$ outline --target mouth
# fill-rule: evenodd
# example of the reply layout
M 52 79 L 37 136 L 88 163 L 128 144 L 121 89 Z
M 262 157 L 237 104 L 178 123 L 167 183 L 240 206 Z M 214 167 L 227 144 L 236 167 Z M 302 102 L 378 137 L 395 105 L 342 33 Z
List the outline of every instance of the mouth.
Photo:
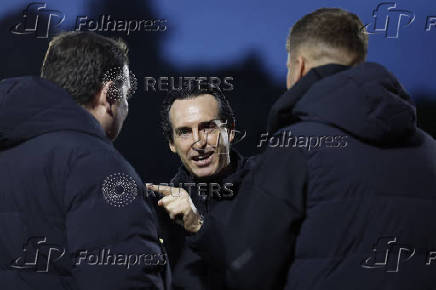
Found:
M 191 158 L 191 159 L 196 166 L 199 167 L 206 167 L 210 165 L 211 164 L 214 152 L 212 151 L 208 152 L 205 152 Z

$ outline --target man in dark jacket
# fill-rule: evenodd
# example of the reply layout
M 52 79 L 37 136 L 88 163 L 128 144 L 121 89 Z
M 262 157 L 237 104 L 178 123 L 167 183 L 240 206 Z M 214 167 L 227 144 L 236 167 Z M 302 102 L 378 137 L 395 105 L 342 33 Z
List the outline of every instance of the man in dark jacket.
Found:
M 91 33 L 73 32 L 59 35 L 51 41 L 42 66 L 41 77 L 23 77 L 3 80 L 0 84 L 0 230 L 0 289 L 165 289 L 166 258 L 158 239 L 157 219 L 152 207 L 144 201 L 145 187 L 135 171 L 113 146 L 112 141 L 118 136 L 128 112 L 128 97 L 133 85 L 133 79 L 129 77 L 127 50 L 125 43 Z
M 240 183 L 254 161 L 250 159 L 245 158 L 231 148 L 231 142 L 235 140 L 236 131 L 234 129 L 235 120 L 229 102 L 217 87 L 201 88 L 194 86 L 181 91 L 174 91 L 163 101 L 162 116 L 162 125 L 165 137 L 169 140 L 170 149 L 179 156 L 183 164 L 169 185 L 149 185 L 149 188 L 164 195 L 158 202 L 161 207 L 158 210 L 164 238 L 173 272 L 173 285 L 175 289 L 223 289 L 223 281 L 216 277 L 222 278 L 223 269 L 205 262 L 201 248 L 208 245 L 198 245 L 198 241 L 202 233 L 201 229 L 203 222 L 207 222 L 209 214 L 224 218 L 227 214 L 237 194 Z M 207 248 L 208 251 L 219 250 Z
M 269 119 L 269 132 L 261 136 L 260 144 L 266 147 L 255 166 L 243 182 L 239 192 L 240 196 L 231 213 L 226 236 L 219 236 L 210 223 L 206 224 L 210 243 L 220 244 L 223 249 L 214 257 L 215 262 L 227 267 L 226 284 L 233 289 L 434 289 L 436 236 L 432 229 L 436 227 L 436 147 L 434 139 L 416 127 L 416 112 L 410 97 L 393 75 L 380 65 L 364 62 L 367 49 L 367 37 L 357 16 L 340 9 L 321 9 L 303 17 L 292 27 L 288 41 L 288 91 L 273 105 Z

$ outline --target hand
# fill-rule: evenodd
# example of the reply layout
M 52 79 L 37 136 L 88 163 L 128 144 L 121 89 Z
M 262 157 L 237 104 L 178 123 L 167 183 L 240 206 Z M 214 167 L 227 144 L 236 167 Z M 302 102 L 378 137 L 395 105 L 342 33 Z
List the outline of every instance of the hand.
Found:
M 183 225 L 186 230 L 193 233 L 198 232 L 201 228 L 203 221 L 197 209 L 194 205 L 191 198 L 185 189 L 181 188 L 159 185 L 147 184 L 146 188 L 158 192 L 164 195 L 164 197 L 158 201 L 158 205 L 164 207 L 167 211 L 171 219 L 174 220 L 176 216 L 180 214 L 183 215 Z

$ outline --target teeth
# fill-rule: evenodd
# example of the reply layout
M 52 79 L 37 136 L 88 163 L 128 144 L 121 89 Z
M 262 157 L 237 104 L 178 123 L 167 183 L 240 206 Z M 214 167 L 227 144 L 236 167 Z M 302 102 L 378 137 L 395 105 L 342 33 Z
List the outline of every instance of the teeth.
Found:
M 193 157 L 194 160 L 197 161 L 203 160 L 208 158 L 213 154 L 211 153 L 207 153 L 209 154 L 197 156 Z

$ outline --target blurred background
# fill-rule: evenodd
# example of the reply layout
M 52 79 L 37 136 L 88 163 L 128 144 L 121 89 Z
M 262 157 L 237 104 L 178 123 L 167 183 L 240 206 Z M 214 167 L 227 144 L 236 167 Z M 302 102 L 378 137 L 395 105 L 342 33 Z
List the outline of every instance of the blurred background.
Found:
M 118 150 L 131 162 L 145 182 L 169 182 L 179 165 L 178 157 L 169 151 L 167 142 L 162 135 L 159 123 L 160 102 L 167 92 L 145 91 L 144 77 L 232 77 L 233 90 L 225 92 L 237 116 L 237 129 L 247 134 L 245 138 L 234 146 L 244 155 L 258 154 L 257 144 L 261 133 L 266 133 L 266 120 L 270 106 L 285 91 L 286 59 L 285 41 L 290 27 L 302 16 L 322 7 L 339 7 L 357 14 L 369 28 L 369 51 L 367 60 L 381 63 L 395 74 L 417 104 L 419 126 L 432 135 L 436 137 L 436 69 L 436 14 L 436 1 L 430 0 L 385 2 L 381 1 L 319 0 L 298 0 L 276 1 L 246 0 L 233 1 L 165 0 L 123 1 L 115 0 L 88 0 L 65 1 L 55 0 L 36 2 L 16 0 L 4 0 L 0 9 L 0 78 L 28 75 L 38 75 L 45 51 L 51 36 L 58 32 L 76 29 L 79 16 L 98 21 L 102 15 L 109 15 L 116 20 L 158 20 L 165 25 L 164 31 L 132 31 L 98 32 L 104 35 L 123 38 L 130 46 L 130 67 L 138 79 L 138 88 L 130 104 L 130 113 L 123 130 L 115 144 Z M 23 34 L 24 23 L 28 27 L 37 22 L 38 28 Z M 28 7 L 44 7 L 39 10 L 25 11 Z

